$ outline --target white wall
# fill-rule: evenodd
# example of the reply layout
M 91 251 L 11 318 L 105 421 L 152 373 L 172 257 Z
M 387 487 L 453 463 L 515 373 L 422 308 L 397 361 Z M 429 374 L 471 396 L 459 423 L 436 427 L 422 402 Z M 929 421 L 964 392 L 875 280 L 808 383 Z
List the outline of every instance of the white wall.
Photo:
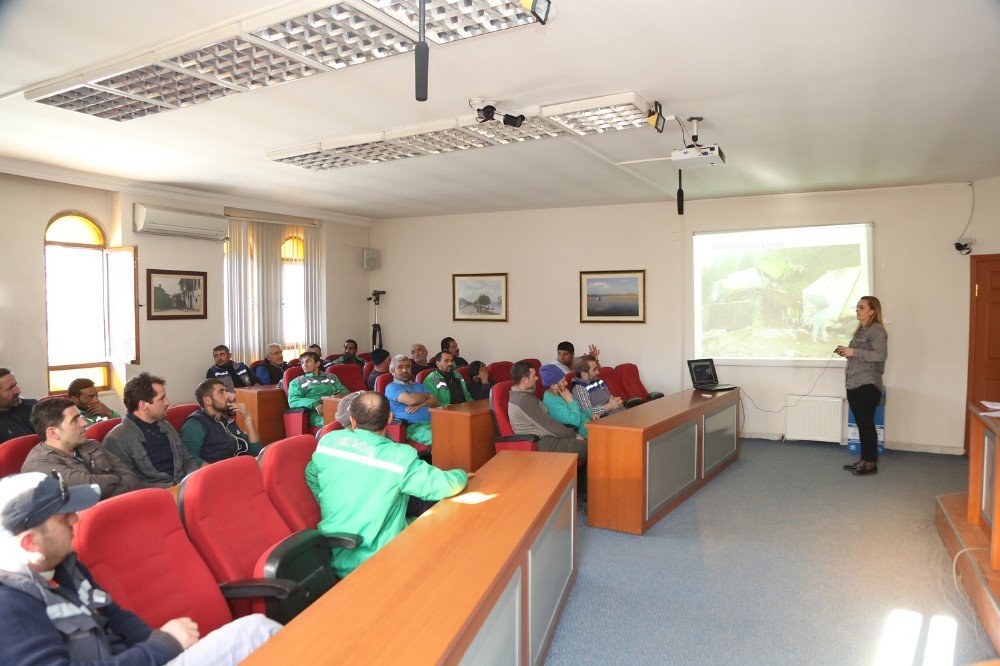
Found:
M 342 353 L 344 339 L 352 338 L 358 341 L 359 351 L 371 350 L 370 306 L 366 299 L 372 288 L 370 281 L 371 271 L 365 271 L 362 267 L 362 249 L 369 247 L 370 227 L 364 226 L 325 222 L 327 274 L 326 300 L 327 306 L 327 340 L 317 341 L 322 347 L 324 355 Z
M 418 339 L 433 348 L 445 334 L 457 338 L 466 359 L 497 360 L 536 356 L 544 361 L 552 359 L 557 341 L 571 339 L 579 350 L 591 341 L 601 346 L 605 363 L 637 362 L 648 389 L 674 392 L 689 384 L 684 360 L 693 353 L 690 266 L 691 235 L 697 231 L 873 221 L 875 225 L 875 285 L 889 318 L 890 354 L 885 378 L 889 394 L 885 425 L 890 447 L 954 453 L 962 452 L 968 337 L 969 260 L 951 247 L 969 218 L 971 198 L 967 184 L 697 201 L 688 202 L 683 220 L 676 215 L 674 203 L 384 220 L 373 223 L 372 242 L 384 255 L 374 280 L 389 289 L 382 317 L 389 349 L 406 351 Z M 579 324 L 578 271 L 639 269 L 647 270 L 647 324 Z M 834 361 L 829 368 L 745 365 L 722 368 L 723 380 L 741 384 L 762 410 L 780 410 L 786 393 L 806 392 L 818 380 L 812 394 L 844 396 L 842 362 Z M 451 317 L 451 273 L 506 272 L 510 274 L 509 323 L 452 322 Z M 979 239 L 976 252 L 1000 251 L 1000 178 L 977 183 L 976 215 L 969 233 Z M 756 410 L 747 400 L 745 433 L 774 437 L 784 433 L 785 415 Z

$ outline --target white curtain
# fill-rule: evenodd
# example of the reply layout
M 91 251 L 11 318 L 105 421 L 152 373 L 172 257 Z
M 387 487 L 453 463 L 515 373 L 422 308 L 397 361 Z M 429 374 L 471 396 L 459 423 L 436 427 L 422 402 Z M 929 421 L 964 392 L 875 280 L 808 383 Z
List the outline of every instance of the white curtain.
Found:
M 259 357 L 262 334 L 255 297 L 258 292 L 258 273 L 256 263 L 256 252 L 255 227 L 260 225 L 244 220 L 230 219 L 228 232 L 229 238 L 226 249 L 224 300 L 225 306 L 225 331 L 226 343 L 236 359 L 249 363 Z
M 294 342 L 284 340 L 282 314 L 282 271 L 281 246 L 286 236 L 281 225 L 258 222 L 254 224 L 258 250 L 257 261 L 259 279 L 258 284 L 259 316 L 262 335 L 261 346 L 254 358 L 263 358 L 264 350 L 262 346 L 272 342 L 283 344 Z
M 325 237 L 321 227 L 307 227 L 302 230 L 305 248 L 304 271 L 305 316 L 306 336 L 310 343 L 326 344 L 326 295 L 325 272 L 326 260 Z

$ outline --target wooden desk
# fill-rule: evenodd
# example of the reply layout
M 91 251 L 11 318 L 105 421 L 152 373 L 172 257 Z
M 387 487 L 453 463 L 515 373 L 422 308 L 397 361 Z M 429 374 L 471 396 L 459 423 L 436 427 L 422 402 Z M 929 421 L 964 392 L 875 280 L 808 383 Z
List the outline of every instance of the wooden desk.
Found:
M 245 404 L 257 428 L 261 438 L 261 444 L 265 445 L 284 438 L 285 434 L 283 412 L 288 408 L 286 396 L 283 390 L 274 386 L 253 386 L 235 389 L 236 402 Z M 246 424 L 240 424 L 244 429 Z
M 739 390 L 712 393 L 691 389 L 588 423 L 588 525 L 641 535 L 660 519 L 739 457 L 738 427 Z
M 495 455 L 494 439 L 495 430 L 488 400 L 483 400 L 444 406 L 430 409 L 432 432 L 432 460 L 434 465 L 441 469 L 450 469 L 459 468 L 468 471 L 476 471 Z
M 275 635 L 244 664 L 304 665 L 339 663 L 375 664 L 538 663 L 544 656 L 575 577 L 576 456 L 571 454 L 503 451 L 490 460 L 470 481 L 468 493 L 442 501 Z
M 338 395 L 334 396 L 322 397 L 322 414 L 324 426 L 336 421 L 335 415 L 340 402 L 344 395 Z

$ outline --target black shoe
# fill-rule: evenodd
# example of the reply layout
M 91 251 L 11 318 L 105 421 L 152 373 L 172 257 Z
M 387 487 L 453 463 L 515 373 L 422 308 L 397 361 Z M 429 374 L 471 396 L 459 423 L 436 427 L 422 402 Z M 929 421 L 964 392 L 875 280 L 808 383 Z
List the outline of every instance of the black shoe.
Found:
M 878 470 L 877 465 L 873 465 L 869 467 L 862 465 L 855 469 L 854 469 L 852 473 L 859 476 L 877 474 Z
M 843 465 L 843 469 L 849 471 L 853 471 L 862 466 L 863 461 L 860 460 L 854 463 Z

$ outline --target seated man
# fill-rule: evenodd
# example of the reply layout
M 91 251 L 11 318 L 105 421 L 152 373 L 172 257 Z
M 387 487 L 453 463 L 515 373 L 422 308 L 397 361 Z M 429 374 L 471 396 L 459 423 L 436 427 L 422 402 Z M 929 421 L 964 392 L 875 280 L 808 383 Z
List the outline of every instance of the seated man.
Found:
M 165 419 L 166 411 L 170 404 L 165 393 L 165 379 L 143 372 L 127 382 L 124 388 L 123 398 L 127 413 L 120 423 L 105 436 L 104 447 L 116 456 L 135 473 L 143 487 L 169 487 L 177 484 L 188 474 L 202 466 L 188 452 L 175 429 Z
M 542 403 L 550 417 L 561 423 L 575 429 L 577 433 L 585 438 L 588 436 L 586 425 L 589 420 L 596 420 L 600 417 L 596 414 L 583 412 L 575 400 L 565 381 L 565 374 L 557 364 L 542 365 L 539 371 L 539 378 L 546 391 L 543 395 Z
M 244 363 L 235 363 L 232 359 L 229 348 L 225 345 L 218 345 L 213 350 L 213 356 L 215 363 L 206 373 L 206 379 L 214 379 L 231 380 L 233 388 L 241 388 L 257 384 L 258 380 Z
M 87 426 L 92 425 L 97 422 L 120 417 L 120 415 L 112 410 L 101 402 L 98 397 L 98 391 L 94 382 L 87 378 L 79 378 L 72 381 L 66 390 L 69 398 L 76 406 L 86 421 Z
M 262 363 L 258 365 L 254 372 L 255 377 L 260 385 L 275 385 L 282 381 L 285 372 L 289 366 L 283 360 L 282 350 L 281 346 L 276 343 L 270 343 L 266 349 L 266 354 Z
M 534 388 L 538 378 L 535 368 L 526 361 L 518 361 L 512 365 L 511 374 L 512 387 L 508 405 L 508 415 L 512 429 L 518 435 L 536 435 L 540 438 L 536 445 L 539 451 L 576 452 L 582 461 L 587 459 L 587 444 L 583 437 L 577 434 L 573 430 L 550 417 L 545 408 L 535 395 Z
M 574 368 L 576 375 L 572 383 L 572 392 L 575 400 L 585 412 L 592 413 L 602 416 L 618 412 L 625 408 L 622 399 L 611 394 L 610 390 L 605 383 L 599 376 L 599 362 L 590 354 L 578 357 L 575 361 Z
M 305 373 L 291 381 L 288 387 L 288 404 L 290 408 L 301 408 L 306 410 L 309 415 L 309 425 L 315 427 L 323 427 L 322 404 L 323 397 L 339 394 L 348 394 L 347 390 L 336 376 L 321 371 L 321 359 L 315 352 L 307 351 L 300 356 L 300 365 Z
M 428 350 L 422 343 L 414 343 L 411 348 L 412 371 L 414 376 L 422 371 L 433 367 L 428 360 Z
M 235 395 L 227 390 L 223 382 L 216 379 L 206 379 L 199 384 L 195 392 L 196 403 L 201 407 L 186 418 L 180 432 L 181 439 L 188 452 L 200 464 L 211 463 L 241 455 L 257 455 L 261 449 L 259 433 L 245 404 L 235 402 Z M 238 411 L 243 416 L 247 432 L 240 429 L 235 420 Z
M 0 643 L 0 664 L 139 664 L 157 666 L 182 656 L 178 664 L 238 664 L 282 627 L 260 614 L 239 618 L 200 639 L 197 624 L 187 617 L 169 620 L 157 631 L 111 599 L 73 552 L 74 527 L 78 521 L 77 512 L 95 506 L 101 494 L 96 485 L 66 487 L 58 473 L 46 474 L 34 472 L 14 475 L 0 480 L 0 621 L 4 638 Z
M 440 470 L 419 459 L 413 447 L 394 442 L 384 436 L 390 417 L 390 408 L 386 397 L 378 393 L 364 392 L 354 400 L 350 409 L 350 429 L 333 431 L 323 437 L 305 470 L 306 480 L 321 508 L 321 520 L 317 529 L 324 533 L 347 532 L 360 535 L 363 543 L 353 550 L 333 549 L 333 566 L 338 576 L 345 577 L 374 554 L 407 526 L 406 510 L 409 496 L 431 501 L 435 501 L 455 495 L 465 488 L 468 476 L 462 469 Z
M 335 418 L 345 429 L 351 428 L 350 419 L 350 408 L 356 398 L 367 391 L 355 391 L 342 398 L 338 403 L 336 411 Z
M 436 397 L 423 385 L 412 380 L 410 359 L 403 355 L 396 355 L 389 366 L 394 379 L 386 388 L 385 394 L 389 401 L 393 417 L 407 421 L 406 438 L 410 441 L 431 446 L 431 431 L 429 407 L 437 407 L 439 403 Z
M 332 360 L 328 360 L 324 359 L 320 345 L 313 343 L 307 347 L 307 351 L 314 352 L 321 360 L 321 369 L 325 371 L 333 364 Z
M 32 422 L 41 441 L 29 453 L 22 467 L 22 472 L 43 472 L 59 471 L 67 486 L 96 484 L 99 488 L 101 500 L 141 488 L 139 480 L 128 467 L 96 441 L 87 439 L 85 432 L 87 424 L 79 410 L 70 399 L 62 398 L 51 398 L 36 404 L 32 412 Z
M 30 417 L 35 400 L 22 399 L 15 375 L 12 371 L 4 367 L 0 367 L 0 443 L 13 438 L 34 434 L 34 430 L 31 424 Z
M 453 355 L 455 368 L 468 366 L 468 362 L 459 355 L 460 351 L 459 347 L 454 338 L 446 337 L 441 340 L 441 351 L 446 351 Z
M 368 377 L 367 384 L 369 390 L 375 391 L 375 383 L 378 377 L 388 372 L 390 361 L 390 356 L 389 352 L 383 349 L 376 349 L 371 353 L 373 368 Z
M 342 364 L 353 363 L 359 366 L 359 369 L 363 369 L 366 361 L 356 356 L 358 345 L 354 339 L 347 339 L 344 343 L 344 353 L 340 356 L 332 360 L 332 364 Z
M 472 362 L 469 366 L 470 381 L 466 384 L 473 401 L 474 400 L 488 399 L 491 388 L 495 383 L 489 376 L 485 362 L 477 360 Z
M 563 341 L 557 344 L 557 356 L 554 364 L 565 373 L 572 372 L 575 350 L 574 345 L 568 341 Z
M 440 405 L 456 404 L 473 401 L 463 377 L 454 368 L 454 358 L 449 352 L 441 351 L 435 357 L 437 369 L 427 375 L 423 382 L 424 386 L 435 395 Z

